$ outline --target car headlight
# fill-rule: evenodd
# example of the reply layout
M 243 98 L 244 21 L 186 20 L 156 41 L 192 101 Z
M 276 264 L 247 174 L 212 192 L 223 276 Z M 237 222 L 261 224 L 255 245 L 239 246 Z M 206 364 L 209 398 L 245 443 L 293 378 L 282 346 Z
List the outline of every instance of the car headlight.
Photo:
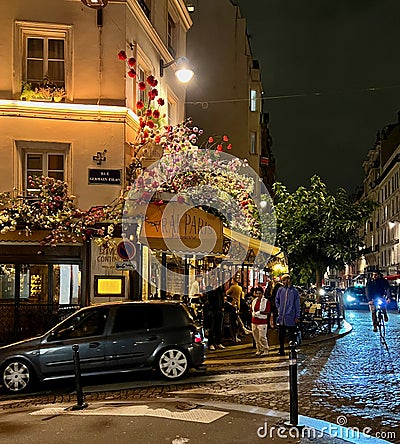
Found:
M 353 296 L 349 295 L 346 297 L 347 302 L 354 302 L 356 300 Z

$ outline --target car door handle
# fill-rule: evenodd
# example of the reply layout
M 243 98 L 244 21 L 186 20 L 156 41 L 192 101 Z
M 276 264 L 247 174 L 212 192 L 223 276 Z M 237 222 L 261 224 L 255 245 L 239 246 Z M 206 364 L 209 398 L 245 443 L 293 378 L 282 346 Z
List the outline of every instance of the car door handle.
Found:
M 147 338 L 147 341 L 153 341 L 157 339 L 157 336 L 151 336 Z
M 100 343 L 98 342 L 92 342 L 89 344 L 89 348 L 98 348 L 100 345 Z

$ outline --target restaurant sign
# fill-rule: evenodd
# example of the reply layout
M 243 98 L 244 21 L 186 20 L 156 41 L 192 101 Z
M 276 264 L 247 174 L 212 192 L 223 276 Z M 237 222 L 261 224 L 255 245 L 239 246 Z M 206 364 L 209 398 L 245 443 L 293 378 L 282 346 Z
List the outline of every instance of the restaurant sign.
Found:
M 146 207 L 144 222 L 142 225 L 140 236 L 140 242 L 152 249 L 167 251 L 175 251 L 184 252 L 192 254 L 201 253 L 222 253 L 223 238 L 222 225 L 221 219 L 198 208 L 192 207 L 182 203 L 174 202 L 167 204 L 157 204 L 151 203 Z

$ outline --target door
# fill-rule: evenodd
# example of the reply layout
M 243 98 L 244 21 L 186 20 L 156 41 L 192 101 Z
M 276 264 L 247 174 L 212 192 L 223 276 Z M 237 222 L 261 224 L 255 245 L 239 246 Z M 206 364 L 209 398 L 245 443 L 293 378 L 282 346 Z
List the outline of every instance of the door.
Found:
M 107 364 L 110 369 L 128 369 L 149 363 L 149 359 L 159 345 L 162 339 L 160 332 L 163 323 L 161 307 L 150 306 L 149 304 L 126 304 L 118 307 L 115 316 L 112 331 L 107 341 L 106 348 L 106 354 Z M 149 316 L 151 316 L 151 320 L 149 322 Z
M 105 330 L 109 314 L 109 307 L 91 307 L 77 313 L 58 326 L 41 344 L 40 355 L 40 360 L 41 370 L 44 377 L 57 377 L 74 374 L 74 356 L 72 348 L 75 344 L 79 346 L 79 350 L 80 366 L 82 374 L 103 371 L 105 364 Z

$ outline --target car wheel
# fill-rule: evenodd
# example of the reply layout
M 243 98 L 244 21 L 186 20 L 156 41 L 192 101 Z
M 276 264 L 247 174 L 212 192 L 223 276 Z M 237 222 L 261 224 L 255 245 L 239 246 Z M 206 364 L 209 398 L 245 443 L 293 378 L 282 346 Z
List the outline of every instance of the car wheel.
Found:
M 178 349 L 171 348 L 163 351 L 159 356 L 157 362 L 158 370 L 163 377 L 170 380 L 175 380 L 180 378 L 185 375 L 189 368 L 189 364 L 188 359 L 184 352 Z
M 28 390 L 33 384 L 34 374 L 30 366 L 22 361 L 18 360 L 12 360 L 5 364 L 2 369 L 1 373 L 3 386 L 4 390 L 10 393 L 20 393 Z

